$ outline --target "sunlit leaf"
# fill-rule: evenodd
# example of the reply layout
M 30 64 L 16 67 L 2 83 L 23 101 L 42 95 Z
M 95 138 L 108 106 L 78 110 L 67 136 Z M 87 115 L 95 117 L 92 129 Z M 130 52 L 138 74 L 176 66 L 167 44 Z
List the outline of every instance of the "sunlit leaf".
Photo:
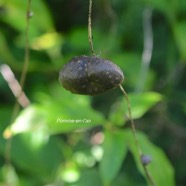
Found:
M 15 134 L 28 131 L 36 131 L 40 130 L 46 132 L 46 134 L 64 133 L 67 132 L 74 131 L 78 129 L 84 129 L 93 127 L 98 125 L 102 125 L 105 123 L 105 119 L 102 114 L 94 110 L 93 109 L 90 104 L 90 100 L 88 96 L 76 95 L 69 92 L 65 90 L 58 84 L 56 88 L 53 87 L 55 91 L 55 95 L 56 96 L 52 97 L 43 93 L 38 94 L 38 99 L 40 100 L 40 104 L 31 105 L 27 108 L 22 111 L 15 121 L 11 126 L 11 133 Z
M 42 108 L 37 105 L 32 105 L 20 112 L 20 114 L 16 119 L 14 123 L 10 126 L 10 130 L 8 127 L 5 132 L 5 133 L 9 131 L 9 129 L 12 134 L 16 134 L 29 131 L 44 130 L 46 122 L 45 115 L 45 114 L 42 109 Z
M 34 39 L 31 45 L 32 45 L 32 48 L 36 50 L 45 50 L 50 49 L 54 47 L 58 44 L 59 46 L 59 41 L 61 41 L 61 39 L 62 39 L 58 33 L 54 32 L 49 32 L 51 33 L 47 33 L 40 36 Z
M 64 166 L 62 167 L 60 173 L 61 171 L 61 176 L 63 181 L 69 183 L 73 183 L 75 182 L 79 179 L 80 175 L 79 171 L 76 166 L 72 163 L 68 165 L 64 167 Z

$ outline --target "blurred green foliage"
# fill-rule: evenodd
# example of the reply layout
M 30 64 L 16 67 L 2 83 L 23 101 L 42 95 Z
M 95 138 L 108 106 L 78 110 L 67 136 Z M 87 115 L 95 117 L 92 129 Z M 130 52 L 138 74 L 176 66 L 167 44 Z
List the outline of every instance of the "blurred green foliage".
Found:
M 130 129 L 127 106 L 124 97 L 118 88 L 101 95 L 92 97 L 72 94 L 64 89 L 58 82 L 59 69 L 74 56 L 83 55 L 90 55 L 87 27 L 88 1 L 80 0 L 38 0 L 31 3 L 33 16 L 30 20 L 29 36 L 30 48 L 30 61 L 24 90 L 32 104 L 21 110 L 15 120 L 11 124 L 11 120 L 15 99 L 4 78 L 0 74 L 0 185 L 23 186 L 51 185 L 56 186 L 124 186 L 147 186 L 143 170 L 140 164 L 136 146 Z M 186 132 L 185 124 L 186 118 L 186 43 L 186 0 L 94 0 L 92 21 L 93 33 L 93 40 L 96 54 L 101 57 L 109 59 L 122 68 L 125 78 L 123 85 L 129 94 L 133 118 L 138 130 L 137 134 L 139 142 L 144 152 L 152 157 L 152 162 L 147 166 L 157 186 L 186 186 L 185 166 L 186 150 L 185 152 Z M 17 0 L 0 0 L 0 70 L 3 64 L 9 65 L 18 80 L 23 68 L 25 48 L 25 34 L 27 1 Z M 142 64 L 143 43 L 145 38 L 143 25 L 144 13 L 148 8 L 153 12 L 151 21 L 153 34 L 153 43 L 152 58 L 144 82 L 144 86 L 139 93 L 137 89 L 140 83 L 140 75 Z M 11 164 L 6 163 L 9 142 L 12 143 L 9 149 Z M 12 135 L 11 141 L 6 140 L 7 135 Z

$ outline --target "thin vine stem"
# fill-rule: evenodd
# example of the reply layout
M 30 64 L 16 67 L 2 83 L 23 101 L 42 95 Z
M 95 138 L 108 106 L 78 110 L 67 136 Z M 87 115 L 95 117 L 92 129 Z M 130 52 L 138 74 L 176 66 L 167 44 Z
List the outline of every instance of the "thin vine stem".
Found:
M 30 19 L 32 15 L 31 8 L 31 1 L 33 0 L 28 0 L 27 10 L 26 15 L 26 19 L 25 36 L 25 54 L 23 68 L 20 80 L 20 83 L 21 89 L 16 101 L 15 105 L 14 106 L 12 117 L 12 121 L 14 120 L 18 113 L 20 108 L 19 105 L 18 99 L 21 95 L 23 91 L 24 83 L 25 85 L 26 75 L 27 73 L 30 60 L 30 56 L 29 41 L 29 33 L 30 23 Z
M 30 19 L 32 15 L 31 8 L 31 0 L 28 0 L 28 3 L 26 17 L 26 23 L 25 38 L 25 57 L 23 69 L 20 81 L 20 84 L 23 90 L 23 88 L 25 83 L 26 75 L 27 73 L 30 60 L 30 56 L 29 41 L 29 33 L 30 23 Z
M 29 33 L 30 23 L 30 19 L 32 15 L 31 10 L 31 0 L 28 0 L 26 15 L 26 19 L 25 36 L 25 54 L 23 68 L 20 80 L 20 83 L 21 89 L 17 97 L 16 101 L 14 105 L 11 119 L 10 123 L 12 123 L 16 117 L 20 109 L 19 102 L 18 100 L 20 96 L 21 96 L 23 92 L 23 88 L 25 83 L 26 75 L 27 73 L 30 60 L 30 56 L 29 41 Z M 9 125 L 9 130 L 7 130 L 5 136 L 7 139 L 5 150 L 5 160 L 7 164 L 11 164 L 11 154 L 12 136 L 11 131 Z
M 132 118 L 131 106 L 128 96 L 126 92 L 122 86 L 121 83 L 119 86 L 124 95 L 125 96 L 128 108 L 129 115 L 129 119 L 131 123 L 131 125 L 133 136 L 135 141 L 139 156 L 140 161 L 144 170 L 147 180 L 150 186 L 156 186 L 156 185 L 150 173 L 147 168 L 147 166 L 142 163 L 141 159 L 143 155 L 144 155 L 142 151 L 139 143 L 138 140 L 136 133 L 136 130 L 134 122 Z
M 90 47 L 91 52 L 95 57 L 95 54 L 93 46 L 93 42 L 92 27 L 91 19 L 92 15 L 92 0 L 89 0 L 89 5 L 88 20 L 88 36 Z

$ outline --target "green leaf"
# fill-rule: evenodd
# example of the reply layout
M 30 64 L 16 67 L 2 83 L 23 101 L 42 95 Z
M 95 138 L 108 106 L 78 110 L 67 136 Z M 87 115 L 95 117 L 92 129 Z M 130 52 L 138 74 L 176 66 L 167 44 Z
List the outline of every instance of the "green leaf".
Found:
M 12 135 L 30 131 L 28 132 L 42 131 L 40 132 L 44 135 L 47 135 L 46 130 L 47 129 L 46 124 L 47 120 L 46 122 L 45 112 L 41 106 L 34 104 L 31 105 L 25 109 L 21 111 L 19 115 L 16 119 L 12 125 L 5 130 L 5 133 L 11 132 Z
M 55 100 L 51 100 L 47 105 L 43 104 L 43 110 L 44 108 L 48 111 L 47 116 L 48 124 L 47 122 L 48 128 L 51 134 L 58 133 L 68 132 L 73 131 L 79 129 L 84 129 L 96 126 L 97 125 L 102 125 L 105 123 L 105 119 L 102 114 L 92 109 L 91 105 L 90 104 L 90 98 L 85 96 L 72 94 L 69 92 L 63 89 L 61 89 L 61 95 L 60 99 Z
M 11 114 L 12 110 L 9 106 L 1 105 L 0 108 L 0 119 L 1 117 L 0 124 L 0 135 L 1 135 L 5 128 L 9 125 L 10 121 Z
M 5 184 L 9 185 L 19 186 L 19 179 L 14 167 L 11 165 L 4 165 L 1 169 L 1 170 L 3 177 L 5 183 L 3 184 L 7 183 Z
M 49 97 L 42 101 L 42 105 L 46 112 L 47 124 L 48 129 L 50 133 L 51 134 L 68 132 L 73 131 L 79 129 L 85 129 L 93 127 L 99 125 L 103 125 L 106 121 L 103 115 L 91 107 L 90 98 L 91 97 L 74 94 L 71 93 L 59 85 L 56 86 L 58 87 L 53 87 L 54 92 L 52 93 L 52 97 Z
M 173 21 L 174 21 L 176 11 L 177 5 L 177 1 L 173 0 L 169 1 L 165 0 L 145 0 L 147 3 L 148 4 L 155 9 L 161 12 L 166 16 L 168 20 L 172 22 Z
M 115 178 L 119 171 L 121 167 L 123 161 L 126 155 L 128 147 L 127 146 L 127 142 L 126 137 L 124 132 L 120 131 L 117 132 L 107 131 L 105 135 L 105 139 L 103 143 L 103 156 L 102 160 L 100 164 L 100 172 L 102 179 L 105 184 L 106 185 L 110 184 L 114 178 Z
M 158 102 L 162 100 L 162 96 L 158 93 L 152 92 L 148 92 L 139 94 L 135 93 L 131 93 L 128 95 L 131 106 L 132 115 L 133 119 L 137 119 L 142 117 L 146 112 Z M 111 110 L 110 117 L 109 115 L 109 120 L 114 124 L 119 125 L 123 125 L 124 123 L 124 117 L 128 112 L 128 107 L 125 98 L 122 98 L 120 101 L 115 104 Z
M 171 186 L 175 186 L 174 174 L 174 170 L 170 162 L 163 151 L 161 149 L 150 142 L 145 134 L 138 132 L 137 135 L 138 141 L 141 147 L 144 154 L 152 157 L 152 161 L 148 166 L 147 164 L 147 169 L 148 169 L 154 181 L 157 186 L 163 186 L 167 185 Z M 144 175 L 144 171 L 142 167 L 141 163 L 135 142 L 130 130 L 125 130 L 125 136 L 129 136 L 128 137 L 129 142 L 130 140 L 129 147 L 134 157 L 139 171 Z
M 41 32 L 51 31 L 53 27 L 52 20 L 50 16 L 49 12 L 46 7 L 43 1 L 37 1 L 31 4 L 31 10 L 33 14 L 33 16 L 31 19 L 31 23 L 32 27 L 30 27 L 29 32 L 31 36 L 33 36 Z M 3 17 L 5 22 L 6 22 L 13 27 L 21 32 L 23 32 L 25 31 L 26 17 L 26 13 L 28 1 L 17 0 L 15 1 L 7 1 L 5 4 L 6 9 L 7 13 L 6 16 Z
M 133 178 L 137 176 L 135 176 L 132 174 L 126 171 L 122 171 L 124 172 L 120 172 L 111 184 L 111 185 L 108 186 L 146 186 L 142 181 L 142 183 L 135 179 Z
M 72 33 L 70 35 L 68 39 L 68 41 L 74 48 L 78 49 L 78 48 L 85 51 L 88 49 L 89 45 L 89 43 L 85 41 L 87 41 L 87 28 L 82 28 L 80 29 L 74 29 Z M 81 42 L 84 41 L 86 42 Z
M 141 56 L 137 54 L 131 53 L 128 53 L 124 54 L 117 54 L 112 56 L 111 60 L 115 63 L 123 70 L 125 78 L 126 77 L 131 77 L 127 79 L 127 85 L 128 83 L 131 87 L 136 85 L 136 83 L 138 80 L 138 76 L 135 74 L 139 74 L 140 68 Z
M 29 174 L 36 178 L 40 180 L 45 180 L 49 182 L 54 179 L 57 169 L 59 165 L 63 159 L 63 156 L 61 150 L 59 147 L 58 141 L 55 137 L 51 137 L 43 143 L 38 146 L 36 138 L 40 132 L 28 132 L 26 133 L 22 133 L 17 135 L 12 138 L 11 155 L 11 161 L 15 164 L 18 169 L 22 171 L 26 174 Z
M 186 31 L 186 22 L 178 22 L 180 23 L 176 23 L 173 28 L 174 28 L 174 30 L 176 42 L 180 52 L 182 60 L 185 60 L 186 58 L 186 34 L 185 35 Z
M 81 176 L 77 183 L 76 183 L 72 186 L 87 186 L 87 182 L 88 184 L 88 186 L 103 186 L 101 180 L 99 173 L 96 169 L 92 168 L 94 169 L 88 169 L 84 171 L 81 172 Z
M 19 115 L 15 121 L 11 126 L 11 133 L 16 134 L 28 131 L 32 131 L 32 132 L 40 130 L 46 135 L 51 134 L 64 133 L 74 131 L 78 129 L 84 129 L 96 126 L 97 125 L 102 125 L 105 123 L 105 119 L 103 115 L 97 111 L 93 110 L 90 104 L 90 98 L 86 96 L 72 94 L 64 89 L 59 85 L 56 87 L 51 87 L 54 91 L 51 96 L 44 93 L 37 94 L 37 98 L 41 103 L 31 105 L 22 111 Z
M 72 48 L 73 49 L 82 53 L 83 52 L 89 52 L 89 43 L 87 41 L 87 27 L 82 27 L 84 28 L 78 28 L 73 30 L 67 39 L 67 42 Z M 105 45 L 106 41 L 108 43 L 110 38 L 108 34 L 107 33 L 103 33 L 98 29 L 94 29 L 94 44 L 98 50 L 94 51 L 99 54 L 104 47 L 104 52 L 106 48 Z M 108 47 L 107 44 L 106 46 Z M 113 46 L 113 43 L 112 44 Z
M 132 113 L 133 118 L 136 119 L 141 117 L 153 106 L 162 99 L 162 97 L 159 93 L 151 92 L 146 92 L 148 93 L 137 94 L 135 93 L 129 94 L 129 99 L 131 103 L 131 107 Z

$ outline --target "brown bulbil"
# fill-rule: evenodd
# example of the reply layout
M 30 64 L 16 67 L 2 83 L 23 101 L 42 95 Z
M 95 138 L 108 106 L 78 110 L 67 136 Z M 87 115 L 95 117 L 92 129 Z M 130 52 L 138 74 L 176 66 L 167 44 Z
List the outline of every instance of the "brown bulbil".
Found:
M 100 94 L 105 92 L 116 87 L 123 82 L 124 78 L 124 77 L 123 73 L 119 67 L 110 61 L 108 60 L 93 56 L 92 57 L 86 56 L 78 56 L 80 57 L 75 57 L 64 66 L 61 70 L 59 74 L 59 80 L 63 87 L 68 90 L 75 94 L 92 95 Z

